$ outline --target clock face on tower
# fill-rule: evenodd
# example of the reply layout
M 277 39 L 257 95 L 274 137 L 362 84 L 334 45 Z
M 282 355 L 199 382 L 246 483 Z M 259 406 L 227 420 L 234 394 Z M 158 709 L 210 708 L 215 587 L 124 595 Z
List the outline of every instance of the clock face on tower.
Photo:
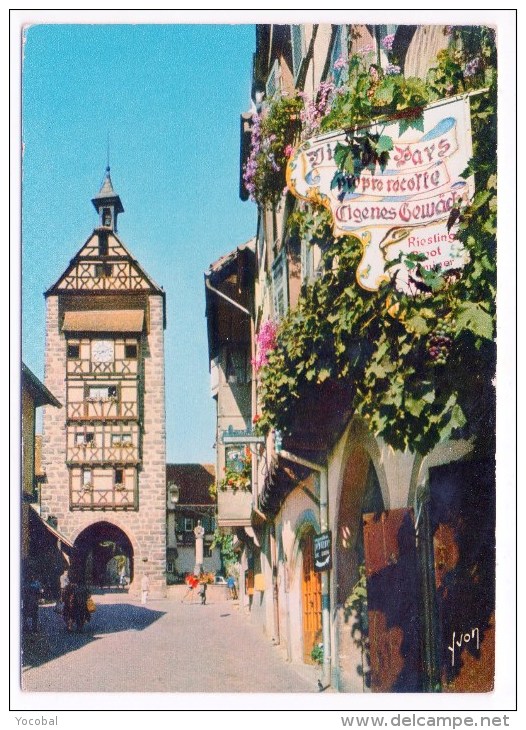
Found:
M 92 343 L 92 361 L 95 362 L 108 363 L 113 361 L 114 357 L 114 344 L 112 340 L 94 340 Z

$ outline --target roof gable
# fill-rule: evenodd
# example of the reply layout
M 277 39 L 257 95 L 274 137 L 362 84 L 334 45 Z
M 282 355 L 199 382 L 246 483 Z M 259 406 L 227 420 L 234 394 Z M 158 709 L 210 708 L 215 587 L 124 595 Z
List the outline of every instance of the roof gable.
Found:
M 111 230 L 100 228 L 95 230 L 72 259 L 67 268 L 57 281 L 47 290 L 46 295 L 82 290 L 93 291 L 144 291 L 154 293 L 163 293 L 162 288 L 158 286 L 131 255 L 117 235 Z
M 215 500 L 210 494 L 209 490 L 215 481 L 215 467 L 211 464 L 200 464 L 192 463 L 188 464 L 166 464 L 166 477 L 167 483 L 174 483 L 180 488 L 178 506 L 192 505 L 195 506 L 210 506 L 215 504 Z

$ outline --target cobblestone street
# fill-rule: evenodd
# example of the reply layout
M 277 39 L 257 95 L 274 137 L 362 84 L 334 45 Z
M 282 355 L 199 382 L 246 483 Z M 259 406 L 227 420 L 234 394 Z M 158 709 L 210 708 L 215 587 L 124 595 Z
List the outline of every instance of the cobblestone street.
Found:
M 172 600 L 149 601 L 146 606 L 125 594 L 94 595 L 98 609 L 82 633 L 67 633 L 61 617 L 54 613 L 53 606 L 41 606 L 40 611 L 41 632 L 26 637 L 22 671 L 22 690 L 33 692 L 231 692 L 305 693 L 317 691 L 318 667 L 287 664 L 283 649 L 273 646 L 250 621 L 250 617 L 241 614 L 238 604 L 232 601 L 212 600 L 204 606 Z

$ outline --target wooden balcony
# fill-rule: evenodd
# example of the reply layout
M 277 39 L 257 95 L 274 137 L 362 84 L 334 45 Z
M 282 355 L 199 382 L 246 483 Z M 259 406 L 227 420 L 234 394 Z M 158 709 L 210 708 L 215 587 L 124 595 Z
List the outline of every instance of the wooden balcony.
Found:
M 95 510 L 99 511 L 110 510 L 134 510 L 138 508 L 138 496 L 136 487 L 127 488 L 120 485 L 116 485 L 110 488 L 82 487 L 78 488 L 72 487 L 70 491 L 70 508 L 73 510 Z
M 217 495 L 217 518 L 218 526 L 248 526 L 251 524 L 252 504 L 252 492 L 240 490 L 235 491 L 228 489 L 224 491 L 219 489 Z

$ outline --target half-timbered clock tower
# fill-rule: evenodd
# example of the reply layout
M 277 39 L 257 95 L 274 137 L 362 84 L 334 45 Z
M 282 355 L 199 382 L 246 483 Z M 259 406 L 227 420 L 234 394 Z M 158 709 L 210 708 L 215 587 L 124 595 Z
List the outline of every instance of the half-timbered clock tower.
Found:
M 114 191 L 108 166 L 100 192 L 92 201 L 99 217 L 98 225 L 55 283 L 45 294 L 47 307 L 45 384 L 66 407 L 55 413 L 57 409 L 45 408 L 43 428 L 43 461 L 46 477 L 41 494 L 41 514 L 74 543 L 76 567 L 91 585 L 111 585 L 124 569 L 131 582 L 131 590 L 138 588 L 143 574 L 149 574 L 151 594 L 164 595 L 166 526 L 164 362 L 165 295 L 140 266 L 117 236 L 117 218 L 124 210 L 119 196 Z

